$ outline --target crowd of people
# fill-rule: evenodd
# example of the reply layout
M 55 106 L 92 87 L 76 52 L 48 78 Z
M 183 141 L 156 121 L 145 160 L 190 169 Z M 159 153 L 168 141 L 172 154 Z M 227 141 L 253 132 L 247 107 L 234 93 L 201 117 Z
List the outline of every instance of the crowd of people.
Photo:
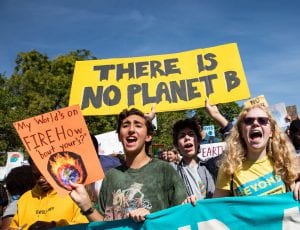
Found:
M 149 150 L 154 133 L 154 129 L 151 121 L 155 115 L 155 111 L 145 114 L 135 108 L 123 110 L 118 116 L 117 133 L 124 150 L 124 158 L 105 172 L 105 177 L 95 195 L 91 195 L 91 189 L 87 186 L 70 181 L 71 189 L 69 195 L 60 198 L 31 160 L 30 165 L 30 185 L 17 193 L 9 190 L 10 203 L 15 207 L 9 214 L 2 217 L 2 229 L 32 229 L 47 229 L 60 226 L 98 221 L 106 221 L 130 218 L 138 222 L 145 220 L 145 216 L 156 211 L 191 202 L 196 206 L 197 200 L 229 196 L 261 196 L 285 193 L 292 190 L 295 200 L 300 200 L 300 183 L 295 158 L 300 149 L 300 123 L 299 119 L 292 121 L 290 125 L 288 135 L 282 131 L 267 108 L 259 105 L 244 108 L 239 115 L 234 125 L 224 117 L 215 105 L 210 105 L 207 99 L 205 108 L 207 112 L 220 127 L 226 142 L 226 150 L 222 155 L 205 162 L 201 161 L 198 157 L 199 150 L 204 137 L 201 133 L 201 125 L 197 119 L 189 118 L 175 122 L 172 130 L 173 146 L 160 154 L 160 159 L 151 156 Z M 251 190 L 251 185 L 256 183 L 255 190 Z M 18 184 L 17 179 L 22 179 L 17 177 L 13 183 Z M 11 209 L 7 207 L 6 212 Z M 260 187 L 263 182 L 264 186 Z

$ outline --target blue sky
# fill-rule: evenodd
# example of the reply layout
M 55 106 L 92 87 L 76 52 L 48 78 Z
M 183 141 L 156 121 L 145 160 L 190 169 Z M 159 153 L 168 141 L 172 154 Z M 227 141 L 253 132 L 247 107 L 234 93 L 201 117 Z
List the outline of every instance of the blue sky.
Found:
M 91 0 L 87 1 L 79 0 L 0 0 L 0 73 L 6 73 L 6 77 L 12 74 L 18 52 L 27 52 L 34 49 L 49 56 L 50 59 L 77 49 L 89 49 L 96 58 L 109 58 L 165 54 L 210 47 L 233 42 L 237 42 L 252 97 L 264 94 L 270 105 L 283 102 L 287 105 L 296 105 L 300 113 L 300 23 L 300 1 L 296 0 L 211 0 L 207 1 L 199 0 Z

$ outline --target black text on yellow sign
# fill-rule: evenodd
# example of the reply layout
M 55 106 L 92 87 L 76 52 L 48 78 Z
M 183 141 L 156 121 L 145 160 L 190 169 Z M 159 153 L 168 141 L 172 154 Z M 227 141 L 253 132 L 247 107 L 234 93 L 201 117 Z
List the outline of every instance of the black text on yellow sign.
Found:
M 70 105 L 79 104 L 84 115 L 105 115 L 118 114 L 123 108 L 134 107 L 149 112 L 151 107 L 154 103 L 157 112 L 172 111 L 198 108 L 204 106 L 206 97 L 209 97 L 212 103 L 223 103 L 245 99 L 250 97 L 250 95 L 242 64 L 236 43 L 233 43 L 215 47 L 195 50 L 172 54 L 140 57 L 82 61 L 76 62 L 70 98 Z

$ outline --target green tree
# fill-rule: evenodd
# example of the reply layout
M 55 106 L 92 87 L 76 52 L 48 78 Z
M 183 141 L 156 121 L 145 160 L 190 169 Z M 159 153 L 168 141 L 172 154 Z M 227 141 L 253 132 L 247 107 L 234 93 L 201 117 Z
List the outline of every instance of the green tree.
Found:
M 51 60 L 44 54 L 42 54 L 35 50 L 19 53 L 16 59 L 16 66 L 14 72 L 11 77 L 7 79 L 1 78 L 1 98 L 6 99 L 1 101 L 7 105 L 1 107 L 2 111 L 1 124 L 7 128 L 1 132 L 0 151 L 15 150 L 22 145 L 12 125 L 13 122 L 61 108 L 68 106 L 69 97 L 74 69 L 76 61 L 88 60 L 95 59 L 88 50 L 80 50 L 72 51 L 68 54 L 59 56 Z M 86 117 L 86 121 L 92 133 L 99 133 L 107 131 L 114 127 L 114 117 L 105 118 L 101 117 Z
M 0 99 L 1 97 L 0 104 L 0 152 L 5 152 L 8 150 L 13 148 L 18 145 L 18 138 L 16 138 L 16 134 L 15 130 L 12 125 L 13 121 L 14 121 L 20 118 L 20 114 L 16 109 L 15 105 L 19 103 L 18 98 L 14 96 L 12 92 L 9 90 L 7 85 L 9 80 L 2 75 L 0 75 Z
M 157 120 L 158 126 L 152 142 L 154 143 L 152 144 L 162 144 L 166 147 L 164 148 L 172 147 L 172 127 L 175 122 L 181 119 L 185 119 L 185 111 L 177 111 L 173 112 L 167 112 L 157 113 Z
M 20 53 L 17 57 L 15 70 L 10 80 L 10 89 L 14 94 L 16 96 L 20 97 L 21 104 L 20 105 L 26 111 L 24 115 L 28 117 L 47 112 L 67 106 L 68 102 L 75 62 L 79 60 L 83 60 L 94 59 L 90 52 L 85 50 L 81 50 L 73 51 L 66 55 L 59 56 L 53 60 L 51 60 L 44 54 L 42 54 L 35 50 L 25 53 Z

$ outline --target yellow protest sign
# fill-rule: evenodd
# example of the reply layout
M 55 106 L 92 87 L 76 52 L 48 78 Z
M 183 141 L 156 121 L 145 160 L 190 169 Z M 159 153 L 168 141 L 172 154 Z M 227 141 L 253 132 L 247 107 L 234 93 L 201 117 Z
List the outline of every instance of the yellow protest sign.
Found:
M 259 104 L 260 105 L 266 107 L 268 107 L 268 104 L 266 99 L 264 95 L 259 95 L 259 96 L 252 98 L 244 102 L 244 106 L 247 107 L 248 107 Z
M 70 97 L 69 105 L 79 104 L 82 111 L 83 115 L 106 115 L 117 114 L 124 108 L 134 107 L 146 112 L 150 111 L 153 104 L 155 104 L 156 112 L 160 112 L 182 110 L 204 107 L 206 97 L 209 97 L 211 103 L 225 103 L 249 98 L 250 94 L 236 42 L 225 45 L 170 54 L 140 57 L 77 61 L 75 66 Z

